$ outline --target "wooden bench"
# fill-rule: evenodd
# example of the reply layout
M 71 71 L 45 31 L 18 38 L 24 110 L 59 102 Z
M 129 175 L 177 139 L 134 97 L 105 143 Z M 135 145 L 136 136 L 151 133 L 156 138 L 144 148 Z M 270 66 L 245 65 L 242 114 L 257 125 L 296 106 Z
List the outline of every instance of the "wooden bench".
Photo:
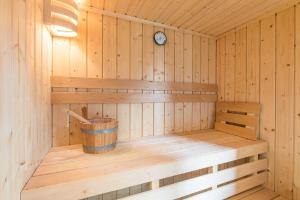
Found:
M 218 130 L 211 130 L 195 132 L 188 135 L 170 135 L 146 138 L 139 140 L 118 143 L 116 150 L 103 155 L 91 155 L 83 153 L 80 145 L 52 148 L 28 182 L 22 192 L 22 200 L 58 200 L 81 199 L 150 182 L 151 186 L 144 192 L 122 198 L 124 199 L 175 199 L 183 197 L 187 199 L 224 199 L 265 183 L 267 175 L 267 159 L 258 156 L 267 152 L 268 147 L 266 142 L 259 140 L 253 140 L 245 139 L 250 135 L 238 132 L 230 126 L 251 130 L 255 133 L 256 129 L 249 127 L 248 121 L 231 121 L 238 115 L 254 117 L 250 114 L 253 110 L 240 109 L 241 104 L 233 105 L 225 104 L 230 107 L 228 111 L 231 115 L 223 117 L 217 113 L 217 122 L 226 126 L 225 133 Z M 162 180 L 185 175 L 183 179 L 174 180 L 169 184 L 162 184 Z M 225 105 L 218 103 L 218 108 Z M 242 158 L 244 162 L 236 162 Z M 258 126 L 255 122 L 254 127 Z M 231 110 L 237 108 L 240 110 Z M 225 112 L 223 108 L 223 116 Z

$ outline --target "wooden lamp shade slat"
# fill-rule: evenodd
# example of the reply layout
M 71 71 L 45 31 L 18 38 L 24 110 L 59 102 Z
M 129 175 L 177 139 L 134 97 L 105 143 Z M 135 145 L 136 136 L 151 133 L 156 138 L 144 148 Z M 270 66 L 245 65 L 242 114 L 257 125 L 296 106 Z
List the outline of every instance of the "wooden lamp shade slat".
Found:
M 78 8 L 74 0 L 45 0 L 44 7 L 44 18 L 45 24 L 47 24 L 49 28 L 51 33 L 56 36 L 69 37 L 73 37 L 77 36 L 78 14 Z

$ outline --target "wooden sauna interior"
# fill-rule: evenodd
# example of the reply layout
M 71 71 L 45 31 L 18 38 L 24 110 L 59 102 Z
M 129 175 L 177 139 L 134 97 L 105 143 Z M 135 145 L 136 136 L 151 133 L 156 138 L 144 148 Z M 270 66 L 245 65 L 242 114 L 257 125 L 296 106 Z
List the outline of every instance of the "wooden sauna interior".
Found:
M 253 199 L 300 200 L 300 0 L 76 0 L 78 11 L 77 37 L 61 37 L 51 33 L 45 21 L 46 0 L 0 0 L 0 200 L 54 200 L 173 199 Z M 118 119 L 118 138 L 116 150 L 99 155 L 85 154 L 82 150 L 82 139 L 79 122 L 65 113 L 66 108 L 82 115 L 82 108 L 87 109 L 87 118 L 109 117 Z M 157 45 L 154 41 L 154 33 L 162 31 L 168 39 L 165 45 Z M 67 2 L 74 0 L 51 0 Z

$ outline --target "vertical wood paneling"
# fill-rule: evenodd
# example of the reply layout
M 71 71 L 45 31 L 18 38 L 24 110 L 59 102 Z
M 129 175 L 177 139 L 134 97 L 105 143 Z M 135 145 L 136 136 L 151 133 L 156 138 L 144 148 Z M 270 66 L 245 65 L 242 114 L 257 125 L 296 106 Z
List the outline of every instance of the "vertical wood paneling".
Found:
M 183 79 L 185 83 L 193 82 L 192 81 L 192 69 L 193 65 L 192 58 L 193 58 L 192 53 L 192 35 L 190 34 L 185 33 L 184 36 L 184 59 L 184 75 Z M 184 104 L 184 131 L 191 131 L 192 129 L 192 103 L 188 102 L 187 102 L 185 103 Z M 191 92 L 184 92 L 185 94 L 189 94 Z
M 105 16 L 103 16 L 103 78 L 110 79 L 116 79 L 117 77 L 117 19 L 113 17 Z M 103 116 L 106 117 L 117 118 L 117 105 L 115 104 L 103 104 Z M 108 192 L 110 193 L 103 194 L 102 200 L 108 200 L 115 199 L 117 194 L 116 192 Z M 117 91 L 115 90 L 103 90 L 103 92 L 107 92 L 114 93 Z
M 247 94 L 246 98 L 247 102 L 259 102 L 259 79 L 260 49 L 260 24 L 255 22 L 251 24 L 247 25 Z
M 87 71 L 87 76 L 91 78 L 102 78 L 102 51 L 103 53 L 102 46 L 102 15 L 100 15 L 90 12 L 88 12 L 87 31 L 87 66 L 88 64 Z M 97 37 L 94 36 L 97 35 Z
M 165 81 L 164 80 L 165 75 L 164 56 L 165 56 L 164 51 L 164 46 L 155 45 L 154 48 L 154 81 L 161 82 Z M 164 133 L 164 103 L 154 103 L 154 135 L 163 135 Z M 164 29 L 159 27 L 155 27 L 154 32 L 160 31 L 164 33 Z M 154 93 L 160 94 L 164 93 L 164 91 L 155 91 Z
M 225 77 L 226 59 L 226 39 L 227 38 L 223 37 L 217 40 L 217 53 L 218 51 L 217 60 L 217 76 L 218 94 L 218 101 L 224 101 L 225 99 Z
M 103 78 L 110 79 L 116 79 L 116 55 L 117 51 L 116 42 L 117 35 L 116 28 L 117 27 L 116 18 L 105 16 L 103 16 Z M 104 104 L 103 107 L 103 116 L 106 117 L 111 117 L 116 118 L 117 111 L 116 110 L 116 104 Z M 111 92 L 113 93 L 117 91 L 113 90 L 107 90 L 104 92 Z
M 269 151 L 268 155 L 269 159 L 269 168 L 268 183 L 268 187 L 274 189 L 275 165 L 274 161 L 275 161 L 275 124 L 275 71 L 276 73 L 275 66 L 275 15 L 261 21 L 261 56 L 260 67 L 261 65 L 260 74 L 260 101 L 262 108 L 261 113 L 260 130 L 260 134 L 261 138 L 269 142 Z
M 131 22 L 131 38 L 130 51 L 131 53 L 130 78 L 136 80 L 142 80 L 143 60 L 142 34 L 143 34 L 142 25 L 135 22 Z M 142 136 L 142 104 L 131 104 L 130 117 L 130 131 L 131 137 L 132 139 L 139 138 Z M 140 91 L 132 91 L 135 92 L 142 92 Z
M 295 131 L 294 140 L 295 138 L 294 146 L 295 144 L 294 155 L 294 186 L 293 190 L 294 194 L 294 199 L 298 200 L 299 198 L 300 200 L 300 6 L 298 5 L 296 6 L 295 29 L 295 38 L 296 42 L 295 57 L 295 105 L 295 111 L 294 115 L 295 119 L 295 128 L 294 133 Z
M 130 44 L 131 50 L 130 48 L 131 54 L 131 61 L 130 78 L 136 80 L 142 80 L 143 78 L 143 25 L 138 23 L 132 22 L 131 23 L 131 46 Z M 143 104 L 131 104 L 130 122 L 131 130 L 130 128 L 131 139 L 141 138 L 143 135 Z M 142 185 L 138 185 L 136 186 L 130 187 L 129 194 L 132 195 L 138 193 L 142 191 Z M 135 92 L 141 93 L 143 91 L 132 91 Z
M 87 13 L 81 10 L 80 14 L 78 28 L 78 35 L 76 38 L 72 38 L 70 41 L 70 75 L 73 77 L 85 77 L 87 76 L 86 71 L 87 73 L 86 60 L 86 29 Z M 80 122 L 76 119 L 71 117 L 70 122 L 70 144 L 78 144 L 82 143 L 82 140 L 80 130 Z M 72 104 L 74 105 L 70 105 L 70 109 L 79 114 L 81 114 L 81 108 L 87 105 L 83 104 Z M 84 89 L 78 89 L 78 91 L 87 91 Z M 81 52 L 85 52 L 84 54 Z
M 90 78 L 102 78 L 102 74 L 103 70 L 102 68 L 103 56 L 102 58 L 103 52 L 102 45 L 103 35 L 102 28 L 103 30 L 102 22 L 103 20 L 102 15 L 98 15 L 94 13 L 88 12 L 87 29 L 87 76 Z M 102 104 L 89 104 L 88 107 L 88 116 L 89 118 L 93 118 L 102 117 Z M 101 92 L 103 90 L 101 89 L 90 89 L 89 91 L 97 92 Z M 97 37 L 93 36 L 97 35 Z
M 201 37 L 199 36 L 193 36 L 193 78 L 193 82 L 196 83 L 200 83 L 201 81 L 201 76 L 200 78 L 201 72 Z M 198 130 L 200 129 L 201 113 L 201 108 L 200 103 L 193 103 L 193 108 L 192 126 L 192 130 Z
M 184 67 L 183 58 L 183 33 L 179 32 L 175 32 L 175 82 L 183 82 L 183 71 Z M 184 123 L 183 114 L 183 103 L 175 103 L 175 132 L 182 132 L 183 130 L 183 121 Z
M 123 20 L 119 19 L 117 23 L 117 79 L 126 79 L 128 80 L 130 76 L 130 51 L 129 53 L 128 48 L 130 45 L 130 22 Z M 130 105 L 128 104 L 118 104 L 117 106 L 118 128 L 118 138 L 120 141 L 131 138 L 130 137 Z M 120 90 L 117 92 L 127 92 L 126 90 L 124 91 Z
M 0 22 L 1 26 L 0 39 L 0 108 L 0 158 L 6 162 L 1 162 L 0 181 L 0 199 L 20 199 L 20 193 L 24 185 L 51 146 L 51 117 L 50 90 L 49 91 L 52 50 L 52 39 L 43 25 L 42 19 L 43 9 L 43 1 L 39 0 L 33 1 L 22 1 L 12 0 L 12 1 L 0 1 Z
M 280 192 L 284 196 L 290 199 L 292 198 L 293 180 L 293 157 L 294 121 L 294 72 L 295 68 L 294 61 L 294 7 L 278 14 L 276 20 L 276 143 L 275 174 L 275 185 L 276 191 Z
M 152 39 L 153 37 L 154 31 L 154 27 L 151 25 L 143 25 L 143 80 L 152 80 L 153 82 L 154 74 L 154 48 Z M 143 136 L 147 136 L 154 135 L 154 120 L 153 116 L 154 112 L 154 104 L 152 103 L 144 103 L 143 106 Z M 153 93 L 153 91 L 144 91 L 144 93 Z
M 269 145 L 269 152 L 267 155 L 269 162 L 269 173 L 267 187 L 274 189 L 287 199 L 299 199 L 299 162 L 299 114 L 299 80 L 299 33 L 299 27 L 298 23 L 300 14 L 300 8 L 296 6 L 265 18 L 259 21 L 255 21 L 241 27 L 236 27 L 236 50 L 235 87 L 236 85 L 235 95 L 236 101 L 253 101 L 261 103 L 260 138 L 268 141 Z M 224 33 L 217 41 L 217 71 L 220 93 L 222 94 L 223 89 L 222 85 L 223 81 L 227 79 L 222 70 L 222 58 L 227 57 L 230 49 L 222 50 L 224 47 L 223 43 L 226 38 Z M 223 66 L 227 69 L 229 67 L 227 63 Z M 245 88 L 244 82 L 247 83 Z
M 236 102 L 246 102 L 246 91 L 247 85 L 246 87 L 247 63 L 247 29 L 248 28 L 244 27 L 236 31 L 236 36 L 235 43 L 236 41 L 236 46 L 235 73 L 235 85 L 234 98 Z
M 88 12 L 87 15 L 87 34 L 86 32 L 87 42 L 87 77 L 90 78 L 102 78 L 102 54 L 103 56 L 102 43 L 103 35 L 102 28 L 103 30 L 102 23 L 102 15 L 98 15 L 94 13 Z M 102 117 L 102 104 L 90 104 L 87 106 L 88 110 L 88 117 L 89 119 Z M 89 91 L 94 92 L 102 92 L 102 89 L 89 89 Z M 96 198 L 102 199 L 102 195 L 101 195 Z M 95 38 L 94 35 L 98 35 Z
M 226 61 L 225 78 L 225 101 L 232 102 L 235 100 L 234 92 L 235 90 L 235 72 L 234 74 L 235 68 L 235 60 L 236 50 L 235 46 L 236 46 L 235 40 L 236 38 L 235 33 L 233 30 L 232 32 L 226 33 Z
M 172 82 L 174 82 L 175 78 L 174 74 L 175 74 L 175 47 L 175 31 L 166 29 L 165 32 L 168 39 L 168 41 L 166 45 L 165 46 L 165 81 Z M 174 126 L 175 127 L 174 121 L 175 117 L 174 113 L 175 111 L 175 104 L 173 103 L 165 103 L 165 134 L 169 134 L 175 132 Z M 171 93 L 171 91 L 168 92 Z
M 53 140 L 53 146 L 61 146 L 68 145 L 69 143 L 69 119 L 67 115 L 65 114 L 64 109 L 69 109 L 69 105 L 65 105 L 64 104 L 60 105 L 53 105 Z M 69 40 L 67 40 L 59 38 L 54 38 L 53 41 L 53 58 L 52 75 L 55 76 L 68 76 L 70 75 L 69 71 L 70 59 L 69 54 L 70 48 L 70 44 Z M 65 91 L 63 88 L 62 90 L 58 90 L 61 91 Z
M 165 29 L 135 22 L 123 20 L 88 12 L 85 20 L 81 21 L 80 27 L 85 23 L 85 28 L 80 28 L 80 32 L 79 39 L 71 39 L 68 44 L 69 39 L 54 39 L 65 41 L 69 46 L 64 46 L 63 52 L 57 51 L 58 56 L 62 55 L 68 61 L 67 66 L 58 70 L 65 71 L 65 76 L 71 76 L 101 78 L 118 79 L 126 79 L 186 82 L 199 82 L 208 83 L 210 78 L 210 73 L 215 74 L 215 53 L 209 53 L 209 48 L 213 52 L 216 47 L 209 43 L 207 38 L 172 30 Z M 199 107 L 193 112 L 193 103 L 154 103 L 132 104 L 88 104 L 88 118 L 103 117 L 116 117 L 119 121 L 119 140 L 136 139 L 145 136 L 159 135 L 207 128 L 209 115 L 213 121 L 214 104 L 212 104 L 210 109 L 207 103 L 203 108 L 204 112 L 202 126 L 201 125 L 200 103 L 195 103 L 194 108 Z M 67 128 L 68 118 L 63 124 L 53 129 L 58 130 L 64 130 L 60 128 L 65 126 L 66 138 L 64 145 L 79 143 L 74 136 L 74 129 L 78 130 L 78 126 L 74 126 L 71 120 L 71 127 L 69 133 Z M 159 46 L 154 43 L 153 38 L 153 34 L 157 31 L 163 31 L 168 35 L 168 40 L 166 46 Z M 153 93 L 154 91 L 128 90 L 113 90 L 91 89 L 88 91 L 109 93 L 122 92 Z M 87 105 L 71 105 L 72 109 L 81 114 L 81 107 Z M 62 117 L 66 117 L 62 111 L 54 117 L 58 119 L 59 123 L 63 123 Z M 185 91 L 155 91 L 156 93 L 182 93 Z M 60 61 L 54 56 L 55 62 L 60 64 Z M 74 91 L 86 91 L 86 89 L 78 89 Z M 204 42 L 203 49 L 201 49 L 201 41 Z M 203 71 L 203 77 L 200 76 L 201 70 Z M 85 30 L 85 37 L 81 33 Z M 60 132 L 56 135 L 64 136 Z M 201 64 L 201 56 L 204 60 Z M 70 105 L 64 105 L 67 109 Z M 197 75 L 192 75 L 194 71 Z M 83 18 L 82 12 L 80 17 Z
M 217 44 L 215 39 L 209 39 L 209 47 L 208 52 L 209 56 L 208 65 L 208 73 L 209 77 L 208 83 L 212 84 L 216 84 L 216 44 Z M 208 128 L 214 128 L 215 116 L 215 103 L 208 103 Z
M 11 58 L 12 60 L 12 51 L 10 47 L 13 41 L 12 34 L 12 30 L 10 29 L 12 14 L 12 8 L 13 4 L 7 1 L 3 1 L 0 5 L 0 14 L 1 26 L 2 24 L 1 30 L 5 29 L 8 31 L 0 31 L 0 46 L 1 44 L 0 53 L 0 89 L 0 93 L 2 98 L 0 98 L 0 110 L 1 108 L 0 117 L 0 129 L 2 133 L 0 136 L 1 141 L 0 150 L 0 155 L 2 159 L 8 160 L 11 152 L 7 146 L 12 146 L 9 142 L 11 124 L 8 119 L 11 118 L 11 112 L 8 112 L 11 107 L 9 103 L 9 97 L 13 95 L 9 93 L 11 88 L 11 84 L 6 84 L 8 80 L 8 75 L 10 75 L 10 70 L 7 70 L 12 67 Z M 11 188 L 12 182 L 10 177 L 9 168 L 11 167 L 10 163 L 2 165 L 2 169 L 0 172 L 0 180 L 2 184 L 0 185 L 1 189 L 0 198 L 5 199 L 11 198 L 14 192 L 21 192 L 19 191 L 15 191 Z M 5 116 L 4 113 L 8 113 Z
M 207 84 L 209 79 L 209 49 L 208 38 L 203 38 L 202 36 L 201 41 L 201 64 L 200 68 L 201 70 L 200 75 L 201 73 L 200 79 L 201 77 L 201 83 Z M 201 113 L 200 120 L 201 118 L 200 128 L 203 129 L 207 129 L 208 127 L 208 103 L 201 103 Z

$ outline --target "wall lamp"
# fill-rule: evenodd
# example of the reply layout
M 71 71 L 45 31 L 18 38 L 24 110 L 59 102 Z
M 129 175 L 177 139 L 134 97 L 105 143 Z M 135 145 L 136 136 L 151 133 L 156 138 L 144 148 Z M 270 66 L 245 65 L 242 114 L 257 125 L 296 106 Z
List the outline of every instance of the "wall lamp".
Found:
M 44 0 L 44 22 L 48 27 L 50 31 L 54 36 L 67 37 L 75 37 L 77 36 L 78 14 L 78 7 L 74 0 Z

